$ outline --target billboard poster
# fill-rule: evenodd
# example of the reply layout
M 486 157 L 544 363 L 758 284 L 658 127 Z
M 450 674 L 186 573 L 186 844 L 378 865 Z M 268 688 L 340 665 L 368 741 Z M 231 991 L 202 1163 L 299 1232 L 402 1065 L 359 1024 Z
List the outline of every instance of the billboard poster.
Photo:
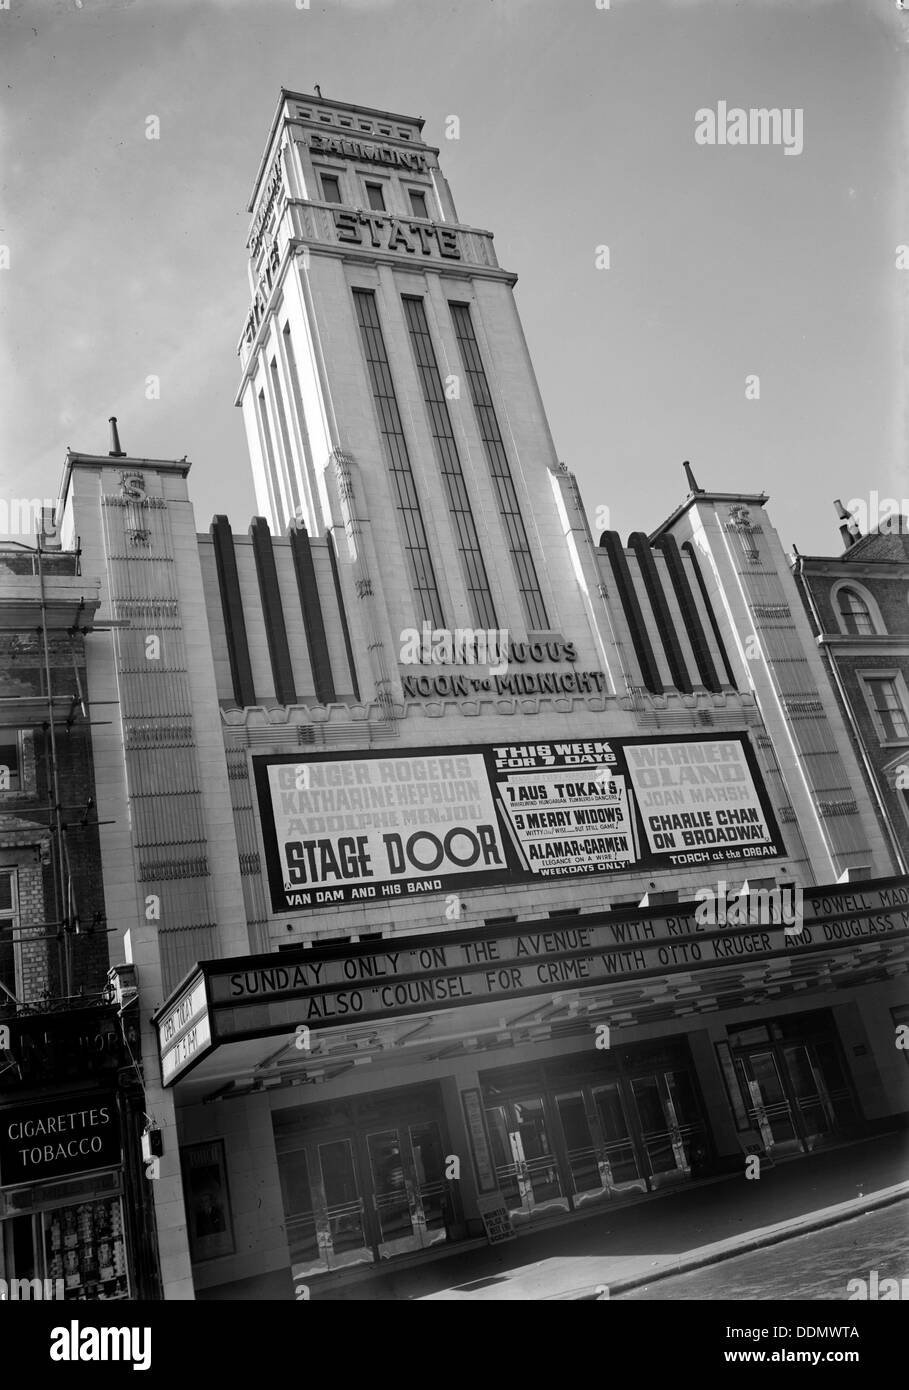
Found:
M 692 847 L 745 847 L 768 844 L 773 839 L 747 758 L 745 744 L 738 740 L 691 741 L 681 740 L 673 742 L 634 743 L 625 746 L 625 758 L 651 853 L 659 857 L 681 853 Z
M 498 806 L 509 828 L 518 855 L 526 872 L 545 878 L 566 873 L 592 873 L 633 867 L 638 857 L 624 777 L 604 765 L 576 770 L 540 768 L 532 772 L 495 771 Z
M 469 887 L 753 858 L 773 858 L 785 852 L 746 734 L 709 739 L 661 737 L 334 753 L 253 757 L 272 907 L 277 912 L 305 910 L 330 904 L 378 901 L 428 892 L 456 893 Z

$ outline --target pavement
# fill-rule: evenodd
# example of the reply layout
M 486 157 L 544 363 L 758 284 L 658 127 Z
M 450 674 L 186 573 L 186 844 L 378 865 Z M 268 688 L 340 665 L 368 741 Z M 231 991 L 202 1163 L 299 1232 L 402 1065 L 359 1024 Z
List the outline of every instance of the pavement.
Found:
M 481 1244 L 431 1260 L 392 1268 L 315 1295 L 330 1300 L 534 1301 L 606 1298 L 678 1273 L 703 1267 L 744 1252 L 759 1249 L 909 1198 L 909 1132 L 876 1137 L 762 1168 L 760 1178 L 748 1179 L 742 1173 L 704 1181 L 567 1219 L 496 1246 Z

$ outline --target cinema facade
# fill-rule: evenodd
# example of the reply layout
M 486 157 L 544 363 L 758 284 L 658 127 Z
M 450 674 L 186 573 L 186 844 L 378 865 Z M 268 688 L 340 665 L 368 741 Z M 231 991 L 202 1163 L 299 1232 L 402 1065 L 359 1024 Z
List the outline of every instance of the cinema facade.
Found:
M 137 971 L 148 1108 L 164 1137 L 153 1193 L 165 1298 L 318 1298 L 379 1269 L 568 1220 L 743 1166 L 747 1152 L 783 1160 L 899 1125 L 907 1113 L 905 1060 L 894 1045 L 894 1013 L 905 999 L 909 894 L 830 686 L 763 496 L 704 491 L 688 469 L 688 496 L 653 534 L 592 536 L 574 478 L 556 457 L 512 295 L 515 276 L 498 266 L 490 234 L 460 219 L 420 120 L 283 91 L 254 188 L 249 246 L 253 303 L 240 346 L 240 393 L 261 514 L 242 535 L 222 516 L 197 534 L 184 461 L 69 453 L 62 486 L 61 533 L 99 585 L 110 634 L 86 642 L 90 690 L 118 714 L 92 726 L 107 918 L 126 927 L 119 949 Z

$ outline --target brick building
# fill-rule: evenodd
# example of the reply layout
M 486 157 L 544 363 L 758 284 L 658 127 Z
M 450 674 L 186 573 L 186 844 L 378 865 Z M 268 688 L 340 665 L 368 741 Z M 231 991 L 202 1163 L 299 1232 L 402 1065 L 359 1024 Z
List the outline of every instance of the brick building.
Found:
M 98 842 L 94 816 L 91 741 L 79 692 L 84 686 L 84 638 L 74 627 L 92 616 L 90 608 L 80 617 L 85 591 L 76 556 L 48 550 L 42 557 L 47 623 L 42 618 L 42 602 L 37 553 L 11 543 L 0 554 L 0 603 L 2 610 L 0 685 L 0 809 L 6 870 L 0 890 L 2 908 L 16 924 L 4 935 L 2 980 L 9 992 L 26 1002 L 103 989 L 108 969 Z M 54 802 L 65 808 L 65 836 L 55 838 Z M 13 1007 L 9 994 L 4 995 L 0 1008 Z M 53 739 L 48 712 L 54 706 Z
M 837 699 L 846 716 L 861 761 L 864 784 L 904 871 L 909 867 L 909 533 L 905 525 L 892 525 L 888 520 L 864 535 L 850 518 L 839 528 L 845 545 L 841 554 L 829 556 L 796 555 L 793 571 Z
M 146 1220 L 146 1193 L 137 1180 L 143 1092 L 127 1049 L 138 1040 L 134 1008 L 120 1012 L 110 982 L 108 932 L 96 811 L 91 723 L 109 716 L 110 710 L 91 710 L 86 675 L 86 634 L 93 634 L 100 586 L 82 572 L 78 550 L 63 551 L 53 534 L 41 534 L 33 546 L 0 541 L 0 1279 L 39 1279 L 45 1295 L 80 1301 L 157 1292 L 153 1230 Z

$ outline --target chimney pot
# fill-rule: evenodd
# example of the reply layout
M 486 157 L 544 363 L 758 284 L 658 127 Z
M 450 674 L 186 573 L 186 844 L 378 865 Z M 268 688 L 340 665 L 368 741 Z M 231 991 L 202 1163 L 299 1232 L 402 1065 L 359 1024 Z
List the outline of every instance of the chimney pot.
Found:
M 696 494 L 705 491 L 697 483 L 689 461 L 684 461 L 682 465 L 688 482 L 690 492 Z
M 108 457 L 120 458 L 124 458 L 128 455 L 121 448 L 118 432 L 117 423 L 117 417 L 111 416 L 109 419 L 111 434 L 111 446 Z

